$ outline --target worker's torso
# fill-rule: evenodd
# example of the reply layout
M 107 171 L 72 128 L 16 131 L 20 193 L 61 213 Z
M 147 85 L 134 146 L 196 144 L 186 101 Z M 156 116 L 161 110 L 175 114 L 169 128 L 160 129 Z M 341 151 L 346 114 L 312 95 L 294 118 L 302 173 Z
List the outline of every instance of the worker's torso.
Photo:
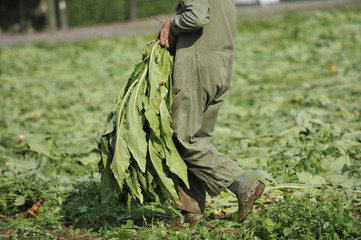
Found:
M 198 49 L 219 50 L 232 52 L 234 47 L 235 41 L 236 21 L 237 15 L 236 17 L 235 5 L 234 0 L 209 0 L 209 21 L 202 29 L 192 33 L 181 33 L 178 37 L 177 46 L 177 50 L 195 51 Z M 177 9 L 177 14 L 180 14 L 186 10 L 182 6 L 182 0 L 180 0 Z

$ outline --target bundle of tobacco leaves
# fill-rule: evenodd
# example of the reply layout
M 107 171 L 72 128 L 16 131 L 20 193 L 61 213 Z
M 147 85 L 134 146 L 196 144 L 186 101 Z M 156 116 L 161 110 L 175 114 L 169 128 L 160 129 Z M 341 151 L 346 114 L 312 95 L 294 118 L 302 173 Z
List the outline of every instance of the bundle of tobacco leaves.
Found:
M 101 159 L 98 164 L 101 177 L 101 190 L 103 199 L 110 193 L 115 193 L 119 198 L 126 199 L 129 207 L 134 202 L 144 203 L 151 200 L 161 204 L 167 201 L 175 202 L 179 200 L 176 189 L 179 179 L 188 186 L 187 168 L 176 148 L 172 139 L 173 131 L 171 127 L 172 89 L 173 58 L 168 51 L 160 46 L 159 41 L 154 41 L 147 46 L 143 54 L 142 59 L 136 66 L 129 79 L 121 91 L 117 100 L 107 117 L 105 130 L 100 139 L 99 144 Z

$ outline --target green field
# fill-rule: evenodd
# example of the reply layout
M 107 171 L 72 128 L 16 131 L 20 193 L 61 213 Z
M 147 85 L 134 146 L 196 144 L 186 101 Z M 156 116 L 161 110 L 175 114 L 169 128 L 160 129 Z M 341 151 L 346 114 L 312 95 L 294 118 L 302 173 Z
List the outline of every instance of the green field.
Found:
M 123 21 L 129 19 L 128 0 L 104 0 L 100 1 L 96 0 L 72 0 L 68 2 L 69 6 L 69 20 L 70 26 L 75 26 L 96 24 L 100 24 L 110 22 Z M 137 0 L 138 12 L 138 17 L 143 18 L 160 15 L 161 14 L 170 14 L 174 12 L 175 7 L 177 3 L 177 0 L 155 0 L 151 1 L 147 0 Z
M 185 226 L 180 230 L 168 229 L 162 221 L 177 215 L 172 206 L 158 206 L 151 203 L 128 210 L 126 204 L 110 198 L 101 203 L 99 186 L 97 141 L 103 129 L 106 115 L 116 99 L 123 84 L 128 78 L 147 43 L 157 35 L 149 36 L 106 38 L 51 45 L 42 43 L 0 49 L 0 239 L 361 239 L 360 209 L 361 199 L 361 23 L 360 7 L 301 16 L 290 14 L 281 19 L 239 23 L 231 91 L 219 117 L 213 140 L 218 149 L 232 158 L 250 174 L 265 181 L 267 186 L 265 195 L 256 202 L 256 208 L 242 224 L 235 223 L 236 199 L 228 191 L 208 201 L 204 220 L 194 229 Z

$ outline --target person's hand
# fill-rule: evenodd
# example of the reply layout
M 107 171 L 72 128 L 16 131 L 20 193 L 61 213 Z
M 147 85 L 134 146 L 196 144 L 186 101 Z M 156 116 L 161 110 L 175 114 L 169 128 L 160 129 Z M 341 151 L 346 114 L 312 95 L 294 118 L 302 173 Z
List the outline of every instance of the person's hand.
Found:
M 176 40 L 176 36 L 171 30 L 170 25 L 170 21 L 169 21 L 162 25 L 160 32 L 159 33 L 159 37 L 161 46 L 162 46 L 173 52 L 175 45 Z

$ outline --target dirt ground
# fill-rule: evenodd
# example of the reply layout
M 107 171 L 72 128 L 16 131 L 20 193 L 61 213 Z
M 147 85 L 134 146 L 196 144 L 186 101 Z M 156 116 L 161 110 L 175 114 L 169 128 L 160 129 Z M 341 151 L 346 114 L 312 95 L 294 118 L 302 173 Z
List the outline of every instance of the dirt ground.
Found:
M 65 30 L 41 32 L 42 33 L 24 34 L 16 34 L 12 35 L 8 34 L 0 34 L 0 47 L 2 46 L 9 47 L 28 43 L 41 42 L 45 42 L 52 43 L 64 41 L 73 41 L 98 37 L 124 36 L 144 34 L 155 34 L 159 31 L 161 24 L 160 22 L 152 18 L 146 18 L 128 22 L 120 22 L 103 25 L 88 26 L 72 28 Z M 345 7 L 361 6 L 361 0 L 301 0 L 297 1 L 288 1 L 262 7 L 258 5 L 238 5 L 237 10 L 238 16 L 240 21 L 247 19 L 265 19 L 275 17 L 280 17 L 290 11 L 302 14 L 306 14 L 313 11 L 327 10 Z M 172 15 L 164 15 L 156 17 L 163 22 L 164 22 L 172 18 Z

